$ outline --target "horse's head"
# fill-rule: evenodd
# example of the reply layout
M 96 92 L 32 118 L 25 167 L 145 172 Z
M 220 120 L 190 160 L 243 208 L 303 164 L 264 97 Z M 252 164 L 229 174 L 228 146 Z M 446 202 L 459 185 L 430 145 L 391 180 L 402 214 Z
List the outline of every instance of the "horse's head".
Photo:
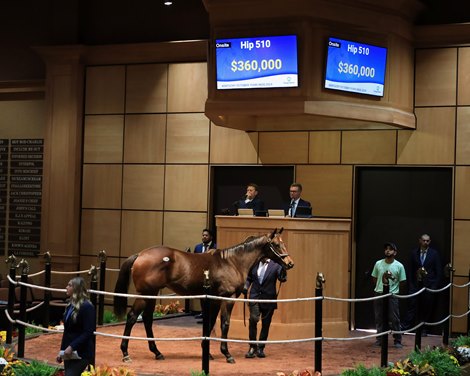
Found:
M 287 249 L 281 237 L 281 235 L 283 228 L 279 230 L 275 229 L 268 237 L 269 240 L 265 248 L 265 255 L 280 265 L 287 270 L 292 268 L 294 265 L 292 258 L 288 254 Z

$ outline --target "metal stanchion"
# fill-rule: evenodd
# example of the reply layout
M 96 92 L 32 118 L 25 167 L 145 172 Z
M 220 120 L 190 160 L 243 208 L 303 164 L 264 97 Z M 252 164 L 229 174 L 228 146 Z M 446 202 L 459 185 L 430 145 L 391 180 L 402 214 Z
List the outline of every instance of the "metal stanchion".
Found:
M 315 301 L 315 337 L 322 338 L 322 305 L 323 299 L 319 299 Z M 322 340 L 316 340 L 315 343 L 315 362 L 314 367 L 315 371 L 321 373 L 322 369 Z M 317 273 L 316 281 L 315 296 L 319 297 L 323 296 L 323 284 L 325 283 L 325 279 L 322 272 Z
M 97 290 L 98 283 L 97 282 L 97 269 L 93 264 L 88 272 L 88 273 L 91 277 L 90 285 L 90 289 L 95 290 Z M 97 294 L 91 294 L 90 299 L 91 302 L 95 308 L 95 324 L 96 322 L 96 316 L 97 312 L 96 308 L 97 298 Z M 91 360 L 91 364 L 95 366 L 96 352 L 96 337 L 94 334 L 93 339 L 94 346 L 95 352 Z
M 429 307 L 422 307 L 423 295 L 421 294 L 425 294 L 428 292 L 424 291 L 416 296 L 416 306 L 415 317 L 422 323 L 422 316 L 421 311 L 423 308 L 426 309 Z M 428 272 L 422 267 L 417 271 L 417 286 L 419 292 L 423 287 L 423 280 Z M 415 338 L 415 349 L 421 349 L 422 343 L 422 336 L 423 326 L 421 325 L 416 329 Z
M 383 325 L 382 330 L 385 332 L 389 330 L 389 312 L 390 300 L 391 296 L 382 299 L 382 321 Z M 388 333 L 386 333 L 381 336 L 381 367 L 386 367 L 388 364 Z M 389 294 L 390 290 L 389 284 L 390 282 L 389 280 L 393 277 L 390 271 L 388 271 L 383 274 L 382 278 L 383 286 L 383 295 Z
M 15 294 L 15 287 L 16 287 L 14 283 L 10 281 L 9 284 L 8 303 L 7 308 L 7 312 L 12 319 L 14 316 Z M 12 254 L 7 258 L 6 263 L 10 264 L 9 272 L 9 276 L 12 281 L 16 281 L 16 257 Z M 7 319 L 7 323 L 6 332 L 7 332 L 6 339 L 6 343 L 10 345 L 12 344 L 13 332 L 13 324 Z
M 100 267 L 99 290 L 104 292 L 105 290 L 106 292 L 106 263 L 107 257 L 106 253 L 103 249 L 99 254 Z M 104 311 L 104 301 L 105 297 L 104 294 L 100 294 L 98 298 L 98 325 L 103 325 Z
M 24 322 L 26 322 L 27 289 L 28 287 L 22 284 L 20 288 L 20 308 L 19 319 Z M 24 325 L 18 325 L 18 338 L 17 353 L 18 357 L 22 358 L 24 357 L 25 343 L 25 329 L 26 329 Z M 22 268 L 21 275 L 21 282 L 26 283 L 28 280 L 29 266 L 28 262 L 23 258 L 18 265 L 18 267 Z
M 44 290 L 43 319 L 43 327 L 47 328 L 50 323 L 50 307 L 51 295 L 52 295 L 50 290 Z M 45 269 L 44 286 L 50 289 L 51 283 L 51 256 L 49 252 L 45 252 L 44 256 L 45 262 Z
M 203 301 L 203 305 L 202 309 L 203 315 L 203 337 L 210 337 L 210 324 L 211 320 L 210 313 L 210 300 L 206 297 Z M 206 375 L 209 375 L 210 345 L 210 341 L 205 338 L 202 342 L 202 368 Z M 204 283 L 203 285 L 206 295 L 210 295 L 210 287 L 209 270 L 204 270 Z
M 449 317 L 449 320 L 445 323 L 443 325 L 443 344 L 447 346 L 449 343 L 449 336 L 451 328 L 451 317 Z M 453 280 L 453 274 L 456 270 L 453 268 L 451 263 L 449 263 L 445 266 L 444 273 L 446 278 L 449 283 Z M 451 307 L 451 298 L 450 289 L 448 292 L 448 307 Z M 467 320 L 469 320 L 468 316 L 467 315 Z

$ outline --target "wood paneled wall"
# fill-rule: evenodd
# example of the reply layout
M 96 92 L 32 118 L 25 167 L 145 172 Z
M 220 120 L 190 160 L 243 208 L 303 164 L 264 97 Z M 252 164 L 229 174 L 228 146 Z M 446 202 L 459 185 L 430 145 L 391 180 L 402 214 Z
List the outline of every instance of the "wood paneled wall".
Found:
M 210 166 L 220 164 L 291 164 L 295 166 L 296 180 L 303 183 L 305 198 L 312 202 L 317 216 L 353 219 L 354 170 L 356 165 L 413 166 L 451 166 L 455 170 L 453 260 L 458 278 L 467 276 L 470 260 L 465 238 L 470 230 L 470 113 L 470 76 L 466 68 L 470 63 L 470 47 L 416 49 L 415 111 L 417 122 L 417 130 L 344 130 L 257 132 L 247 132 L 215 126 L 203 114 L 207 91 L 206 63 L 145 64 L 91 67 L 86 68 L 86 84 L 81 247 L 82 261 L 100 249 L 107 249 L 110 256 L 119 260 L 147 246 L 160 242 L 183 250 L 199 242 L 201 229 L 208 223 Z M 454 331 L 465 331 L 465 320 L 454 320 Z

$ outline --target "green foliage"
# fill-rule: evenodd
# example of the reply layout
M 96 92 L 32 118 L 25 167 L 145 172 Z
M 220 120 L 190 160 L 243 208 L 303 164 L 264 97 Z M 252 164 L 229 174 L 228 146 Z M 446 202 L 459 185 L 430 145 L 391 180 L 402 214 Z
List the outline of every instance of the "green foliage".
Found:
M 33 360 L 29 363 L 19 362 L 11 366 L 16 376 L 51 376 L 55 375 L 58 370 L 58 367 L 54 367 L 44 363 Z
M 109 311 L 110 310 L 105 310 L 103 314 L 103 322 L 104 324 L 115 323 L 119 321 L 113 312 Z
M 414 365 L 419 366 L 419 369 L 431 366 L 435 373 L 428 373 L 430 375 L 460 376 L 460 367 L 455 357 L 445 350 L 441 348 L 432 349 L 427 347 L 422 351 L 414 351 L 409 355 L 409 359 Z M 423 375 L 427 373 L 415 373 L 416 375 Z
M 209 376 L 209 374 L 206 374 L 204 370 L 200 371 L 197 371 L 191 370 L 191 374 L 189 375 L 194 376 Z
M 346 370 L 341 373 L 341 376 L 386 376 L 386 370 L 382 369 L 378 367 L 374 367 L 369 369 L 364 366 L 364 365 L 360 364 L 354 369 Z
M 25 335 L 29 335 L 38 333 L 42 333 L 43 332 L 42 329 L 35 328 L 27 326 L 25 328 Z M 33 321 L 32 321 L 32 325 L 40 326 L 42 325 L 38 325 Z
M 457 337 L 455 340 L 451 341 L 450 345 L 453 347 L 470 347 L 470 337 L 460 335 L 462 336 Z

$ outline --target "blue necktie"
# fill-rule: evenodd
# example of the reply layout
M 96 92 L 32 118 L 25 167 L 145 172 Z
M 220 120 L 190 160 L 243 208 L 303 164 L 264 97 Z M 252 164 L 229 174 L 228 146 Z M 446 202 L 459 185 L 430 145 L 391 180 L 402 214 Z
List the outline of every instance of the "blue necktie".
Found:
M 426 252 L 421 252 L 420 258 L 421 262 L 421 265 L 424 265 L 425 258 L 426 256 Z

